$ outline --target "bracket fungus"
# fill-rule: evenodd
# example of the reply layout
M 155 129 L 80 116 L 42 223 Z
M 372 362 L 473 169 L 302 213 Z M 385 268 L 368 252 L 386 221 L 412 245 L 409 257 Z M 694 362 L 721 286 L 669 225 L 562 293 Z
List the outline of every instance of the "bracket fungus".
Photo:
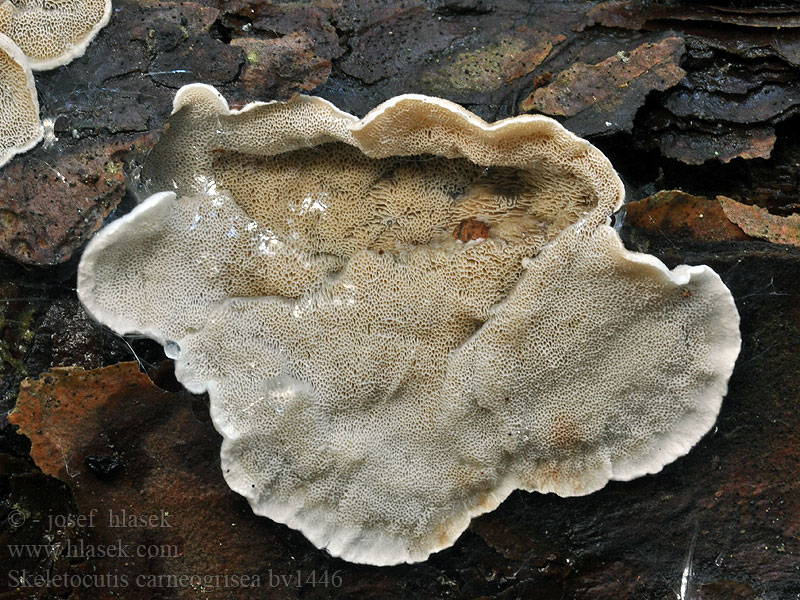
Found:
M 382 565 L 419 561 L 453 544 L 474 516 L 494 509 L 516 488 L 568 496 L 592 493 L 611 480 L 627 480 L 656 471 L 688 451 L 714 424 L 740 347 L 739 318 L 730 292 L 710 267 L 681 265 L 670 271 L 655 257 L 627 251 L 609 222 L 623 198 L 623 188 L 609 161 L 595 148 L 547 117 L 527 115 L 489 124 L 452 102 L 413 94 L 390 99 L 359 120 L 321 99 L 301 96 L 287 103 L 254 103 L 233 111 L 214 88 L 196 83 L 177 92 L 170 125 L 142 168 L 152 196 L 98 233 L 86 248 L 79 268 L 78 295 L 91 314 L 120 334 L 143 334 L 160 342 L 175 360 L 178 379 L 193 393 L 209 392 L 212 420 L 222 436 L 221 465 L 229 486 L 247 498 L 254 511 L 302 531 L 313 544 L 349 561 Z
M 16 43 L 27 57 L 33 70 L 47 70 L 63 65 L 82 55 L 93 38 L 110 20 L 112 5 L 111 0 L 6 0 L 0 3 L 0 33 L 4 33 Z
M 43 128 L 40 122 L 38 98 L 32 73 L 24 55 L 8 37 L 0 33 L 0 168 L 16 154 L 27 151 L 37 144 L 43 137 Z

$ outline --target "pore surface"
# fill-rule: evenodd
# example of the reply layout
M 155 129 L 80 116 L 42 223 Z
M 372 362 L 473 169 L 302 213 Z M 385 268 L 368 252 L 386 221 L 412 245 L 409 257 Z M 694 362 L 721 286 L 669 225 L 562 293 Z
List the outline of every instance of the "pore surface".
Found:
M 159 340 L 176 359 L 177 378 L 192 392 L 209 391 L 213 421 L 223 437 L 222 466 L 229 485 L 248 499 L 255 511 L 301 530 L 314 544 L 348 560 L 381 565 L 417 561 L 453 543 L 475 515 L 493 509 L 515 488 L 570 495 L 590 493 L 610 481 L 654 472 L 689 450 L 714 422 L 739 348 L 738 317 L 728 290 L 710 268 L 681 266 L 670 272 L 655 258 L 626 251 L 606 221 L 621 199 L 621 185 L 605 157 L 549 119 L 526 117 L 489 125 L 459 107 L 438 99 L 410 96 L 390 100 L 360 121 L 317 99 L 302 97 L 288 104 L 255 104 L 233 112 L 212 88 L 191 85 L 177 93 L 174 118 L 143 170 L 149 188 L 175 190 L 155 194 L 93 238 L 79 266 L 79 296 L 93 315 L 120 333 L 143 333 Z
M 13 40 L 28 58 L 31 68 L 35 70 L 47 70 L 63 65 L 82 55 L 97 32 L 108 23 L 111 13 L 111 0 L 4 0 L 0 0 L 0 31 Z
M 23 54 L 9 38 L 0 33 L 0 168 L 14 155 L 28 150 L 37 144 L 43 136 L 43 129 L 39 119 L 39 104 L 32 73 Z

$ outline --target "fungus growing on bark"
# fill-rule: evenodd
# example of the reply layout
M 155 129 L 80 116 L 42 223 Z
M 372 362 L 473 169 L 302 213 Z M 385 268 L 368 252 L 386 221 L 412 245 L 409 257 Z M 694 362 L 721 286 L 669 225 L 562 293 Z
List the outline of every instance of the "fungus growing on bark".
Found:
M 0 168 L 15 154 L 24 152 L 36 145 L 43 137 L 43 128 L 39 120 L 39 104 L 32 73 L 23 54 L 8 37 L 0 33 Z
M 111 15 L 111 0 L 7 0 L 0 4 L 0 31 L 12 39 L 27 57 L 33 70 L 47 70 L 66 64 L 75 58 L 82 56 L 88 45 L 100 29 L 108 23 Z
M 710 267 L 682 265 L 671 271 L 653 256 L 626 251 L 608 222 L 623 197 L 623 187 L 605 156 L 549 118 L 528 115 L 489 124 L 453 103 L 423 96 L 400 96 L 381 105 L 360 120 L 317 98 L 299 97 L 288 103 L 256 103 L 234 112 L 213 88 L 194 84 L 179 91 L 170 125 L 145 164 L 143 175 L 154 194 L 92 239 L 79 266 L 78 294 L 90 313 L 120 334 L 141 333 L 159 341 L 176 361 L 176 376 L 191 392 L 209 391 L 211 416 L 222 437 L 222 468 L 229 486 L 247 498 L 254 511 L 302 531 L 317 546 L 350 561 L 383 565 L 417 561 L 453 544 L 474 516 L 493 509 L 515 488 L 567 496 L 591 493 L 609 482 L 653 473 L 688 451 L 714 423 L 740 346 L 738 315 L 729 291 Z

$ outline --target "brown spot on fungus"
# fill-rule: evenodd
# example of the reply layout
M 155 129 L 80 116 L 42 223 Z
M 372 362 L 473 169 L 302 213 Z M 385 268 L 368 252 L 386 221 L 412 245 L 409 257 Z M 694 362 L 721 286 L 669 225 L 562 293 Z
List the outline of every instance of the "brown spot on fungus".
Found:
M 467 219 L 459 223 L 453 232 L 454 238 L 465 243 L 473 240 L 489 238 L 489 226 L 484 222 L 472 219 Z
M 585 441 L 585 436 L 580 427 L 568 414 L 558 414 L 554 420 L 553 433 L 553 438 L 557 446 L 566 452 L 572 452 L 575 448 L 579 448 Z

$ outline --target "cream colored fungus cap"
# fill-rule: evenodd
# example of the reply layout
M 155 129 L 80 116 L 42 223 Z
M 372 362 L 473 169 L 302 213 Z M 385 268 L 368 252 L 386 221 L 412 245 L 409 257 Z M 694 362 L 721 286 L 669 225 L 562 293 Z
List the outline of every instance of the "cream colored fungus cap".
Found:
M 33 70 L 48 70 L 68 63 L 74 59 L 83 55 L 87 47 L 98 31 L 104 27 L 110 19 L 112 7 L 111 0 L 6 0 L 0 3 L 0 31 L 12 39 L 20 48 L 27 57 Z
M 212 87 L 195 85 L 179 90 L 171 123 L 144 166 L 143 177 L 155 194 L 97 234 L 86 249 L 79 268 L 78 295 L 92 316 L 121 334 L 143 334 L 159 341 L 176 361 L 176 376 L 191 392 L 209 392 L 212 421 L 223 438 L 221 456 L 225 481 L 249 501 L 254 511 L 302 531 L 316 546 L 350 561 L 380 565 L 419 561 L 455 542 L 474 516 L 495 508 L 514 488 L 578 496 L 598 490 L 610 480 L 625 480 L 654 472 L 688 451 L 713 426 L 740 346 L 739 317 L 729 291 L 710 267 L 684 265 L 670 271 L 655 257 L 626 251 L 607 221 L 622 199 L 623 187 L 605 156 L 549 118 L 525 116 L 489 124 L 449 101 L 407 95 L 386 102 L 360 120 L 317 98 L 301 97 L 287 103 L 256 103 L 234 111 Z
M 11 39 L 0 33 L 0 168 L 15 155 L 27 151 L 36 145 L 43 138 L 43 128 L 39 119 L 39 105 L 32 73 L 24 55 Z

